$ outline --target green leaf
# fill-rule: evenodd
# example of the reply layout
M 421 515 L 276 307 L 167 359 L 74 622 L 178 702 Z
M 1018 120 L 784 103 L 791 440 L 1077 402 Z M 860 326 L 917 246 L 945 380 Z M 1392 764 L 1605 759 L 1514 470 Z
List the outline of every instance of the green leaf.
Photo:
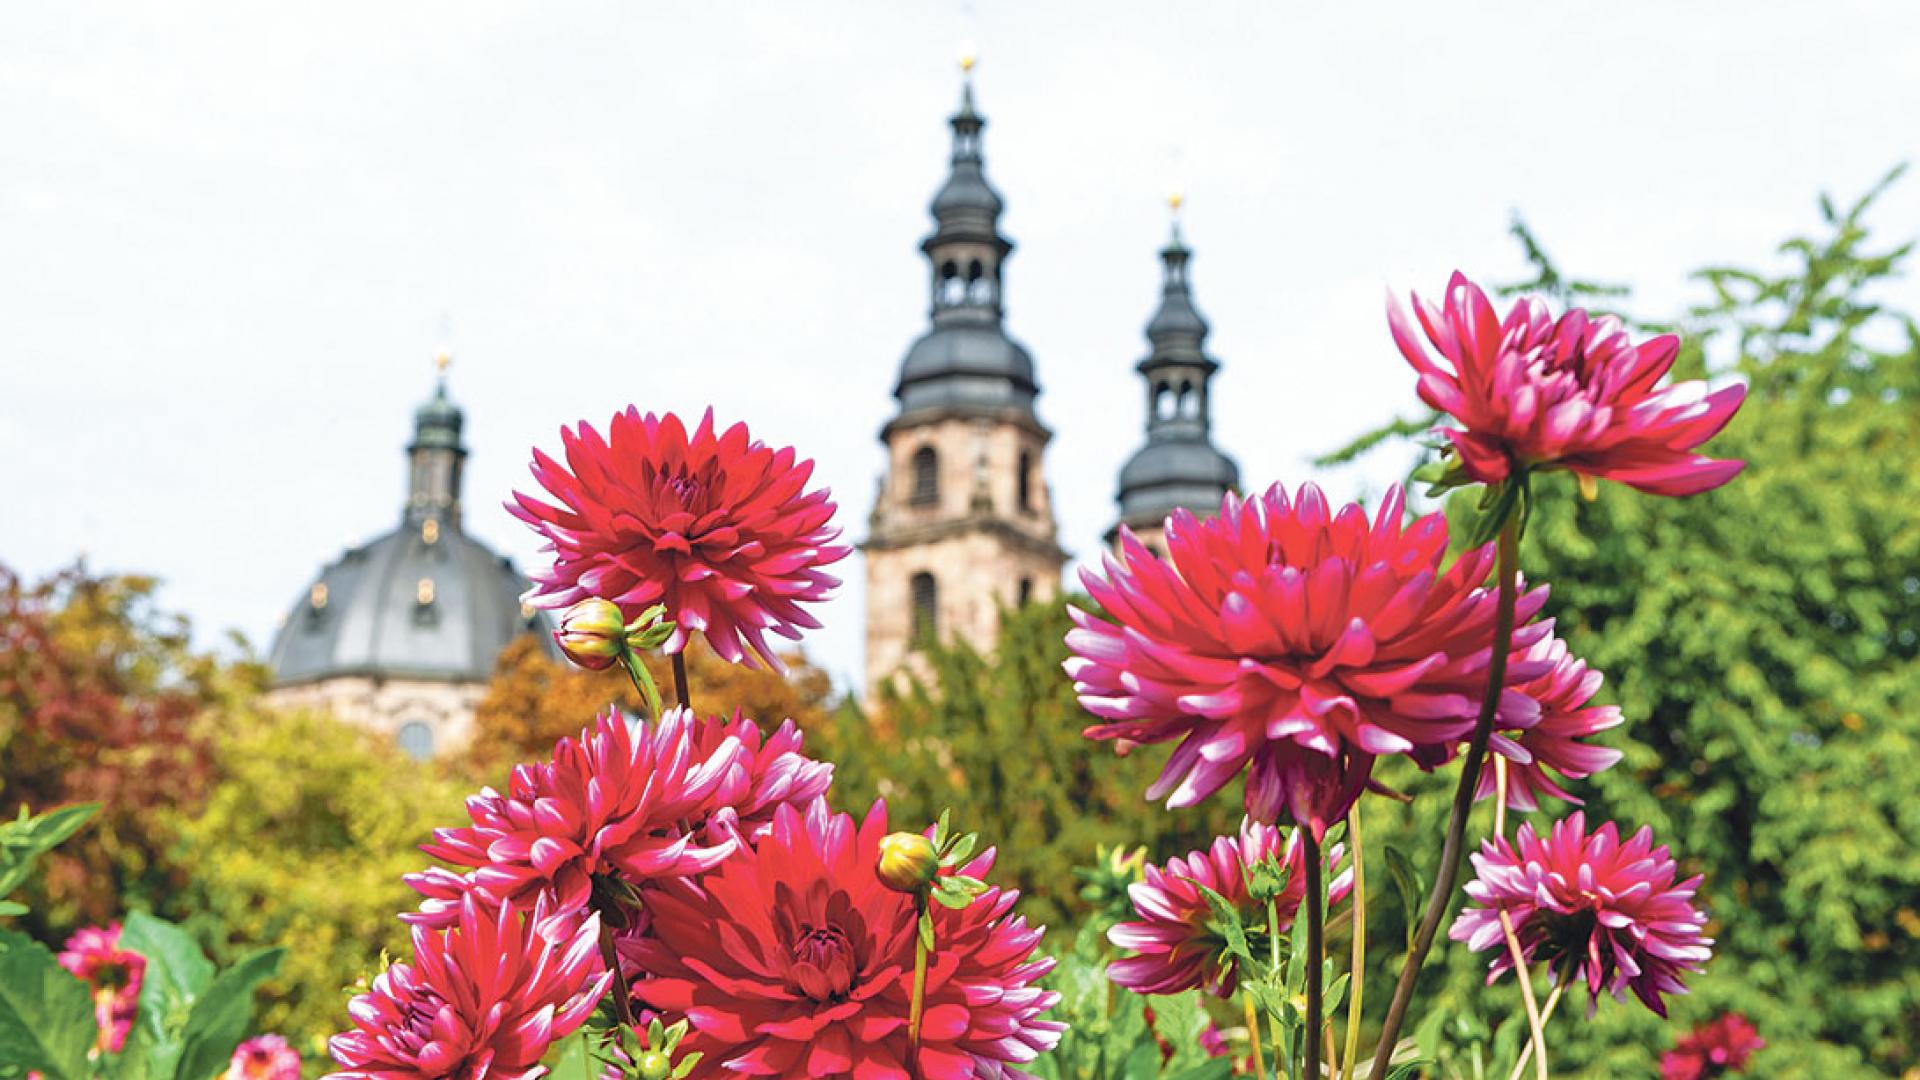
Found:
M 49 1080 L 85 1080 L 90 1075 L 86 1058 L 98 1035 L 93 1006 L 87 985 L 60 967 L 51 951 L 23 934 L 0 930 L 0 1063 L 40 1071 Z
M 125 920 L 119 946 L 142 955 L 147 960 L 139 996 L 137 1024 L 148 1030 L 153 1077 L 171 1079 L 175 1074 L 179 1054 L 183 1047 L 181 1032 L 197 999 L 212 980 L 214 969 L 191 936 L 177 926 L 144 913 L 136 913 Z
M 253 1009 L 253 996 L 258 987 L 277 973 L 287 950 L 279 946 L 253 952 L 216 976 L 193 1006 L 182 1032 L 183 1049 L 176 1074 L 178 1080 L 208 1080 L 224 1068 L 249 1027 Z
M 0 917 L 16 916 L 26 914 L 29 910 L 26 906 L 10 901 L 0 901 Z
M 1422 878 L 1404 852 L 1392 845 L 1386 845 L 1384 849 L 1388 870 L 1405 911 L 1407 949 L 1411 951 L 1414 937 L 1421 917 L 1424 904 L 1425 886 Z
M 24 805 L 18 819 L 0 825 L 0 897 L 5 897 L 26 881 L 37 858 L 68 838 L 101 808 L 101 803 L 86 803 L 64 807 L 32 817 L 28 816 Z
M 1196 1067 L 1174 1075 L 1168 1080 L 1223 1080 L 1232 1075 L 1232 1059 L 1228 1057 L 1218 1057 Z
M 589 1051 L 589 1039 L 587 1030 L 583 1027 L 553 1045 L 544 1059 L 550 1069 L 549 1075 L 555 1080 L 594 1080 L 599 1071 Z
M 1159 1075 L 1160 1055 L 1158 1046 L 1149 1039 L 1134 1048 L 1125 1058 L 1117 1075 L 1119 1080 L 1155 1080 Z
M 1189 879 L 1206 901 L 1213 915 L 1212 926 L 1226 942 L 1226 951 L 1249 966 L 1255 962 L 1248 940 L 1245 927 L 1237 909 L 1219 893 L 1203 884 Z

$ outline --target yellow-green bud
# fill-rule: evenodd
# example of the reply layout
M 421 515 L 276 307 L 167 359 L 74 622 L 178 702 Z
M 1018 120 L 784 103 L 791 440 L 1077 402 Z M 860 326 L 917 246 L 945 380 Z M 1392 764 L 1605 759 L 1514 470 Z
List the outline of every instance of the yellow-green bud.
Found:
M 573 605 L 563 613 L 553 637 L 568 658 L 578 666 L 591 670 L 602 670 L 611 666 L 619 659 L 626 644 L 627 631 L 621 609 L 610 601 L 599 598 L 588 598 Z
M 667 1055 L 658 1051 L 649 1051 L 640 1055 L 636 1064 L 642 1080 L 665 1080 L 671 1074 L 672 1064 Z
M 896 832 L 885 837 L 881 842 L 876 870 L 882 883 L 897 892 L 920 893 L 936 877 L 939 869 L 938 855 L 931 841 L 923 835 L 907 832 Z

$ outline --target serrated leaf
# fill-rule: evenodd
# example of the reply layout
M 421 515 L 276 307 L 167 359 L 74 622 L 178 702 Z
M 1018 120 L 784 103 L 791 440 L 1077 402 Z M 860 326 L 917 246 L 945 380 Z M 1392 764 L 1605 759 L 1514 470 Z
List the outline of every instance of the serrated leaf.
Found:
M 60 967 L 52 951 L 22 934 L 0 930 L 0 1062 L 39 1071 L 49 1080 L 85 1080 L 90 1074 L 86 1055 L 98 1036 L 93 1006 L 87 985 Z
M 230 1060 L 236 1047 L 248 1030 L 253 1010 L 253 996 L 258 987 L 277 973 L 287 951 L 280 946 L 252 952 L 213 978 L 193 1006 L 181 1034 L 182 1051 L 177 1072 L 178 1080 L 201 1080 L 219 1073 Z

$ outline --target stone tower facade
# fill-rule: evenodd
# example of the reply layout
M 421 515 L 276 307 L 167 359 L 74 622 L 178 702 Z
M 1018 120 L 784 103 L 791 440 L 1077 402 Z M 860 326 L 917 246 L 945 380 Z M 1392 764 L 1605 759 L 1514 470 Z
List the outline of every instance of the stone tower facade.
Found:
M 984 119 L 976 112 L 969 83 L 954 117 L 950 174 L 930 205 L 936 229 L 921 245 L 931 268 L 931 325 L 904 356 L 894 392 L 899 408 L 880 433 L 888 455 L 863 547 L 867 571 L 866 670 L 869 693 L 912 663 L 919 644 L 959 638 L 989 649 L 998 634 L 1000 609 L 1056 596 L 1066 555 L 1059 545 L 1043 458 L 1051 434 L 1034 413 L 1038 387 L 1030 353 L 1008 335 L 1003 325 L 1004 263 L 1014 246 L 998 230 L 1003 201 L 985 179 L 981 143 Z
M 1218 511 L 1223 495 L 1239 487 L 1239 466 L 1211 442 L 1210 382 L 1221 366 L 1204 348 L 1210 328 L 1193 303 L 1189 274 L 1192 252 L 1183 241 L 1176 218 L 1169 244 L 1162 250 L 1163 280 L 1160 304 L 1145 329 L 1151 351 L 1135 368 L 1146 382 L 1146 440 L 1121 469 L 1117 495 L 1120 519 L 1107 535 L 1108 544 L 1115 543 L 1123 525 L 1152 550 L 1164 554 L 1164 521 L 1169 513 L 1184 508 L 1203 518 Z

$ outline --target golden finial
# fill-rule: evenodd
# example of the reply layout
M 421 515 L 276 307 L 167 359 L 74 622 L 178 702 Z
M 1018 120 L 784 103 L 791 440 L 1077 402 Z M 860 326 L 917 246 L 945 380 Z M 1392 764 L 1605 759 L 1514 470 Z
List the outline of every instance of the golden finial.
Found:
M 436 353 L 435 360 L 436 370 L 443 374 L 447 371 L 451 362 L 450 352 L 443 348 Z
M 1170 210 L 1176 215 L 1178 215 L 1184 203 L 1184 196 L 1182 192 L 1176 189 L 1169 192 L 1167 196 L 1167 200 Z
M 964 74 L 970 74 L 977 62 L 977 49 L 973 42 L 969 40 L 961 43 L 958 59 L 959 66 Z

